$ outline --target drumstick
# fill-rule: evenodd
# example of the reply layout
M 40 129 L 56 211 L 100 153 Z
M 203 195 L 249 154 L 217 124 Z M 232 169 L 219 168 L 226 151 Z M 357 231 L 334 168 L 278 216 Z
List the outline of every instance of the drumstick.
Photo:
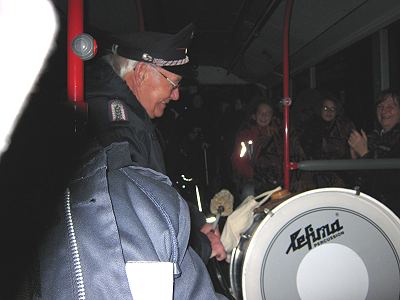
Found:
M 217 226 L 221 215 L 224 211 L 224 207 L 223 206 L 219 206 L 217 210 L 216 219 L 213 223 L 212 226 L 212 230 L 215 230 Z
M 255 197 L 254 200 L 255 200 L 261 204 L 259 205 L 261 205 L 269 199 L 273 193 L 281 190 L 282 189 L 279 185 L 278 187 L 272 190 L 267 191 Z M 259 200 L 260 199 L 262 200 Z

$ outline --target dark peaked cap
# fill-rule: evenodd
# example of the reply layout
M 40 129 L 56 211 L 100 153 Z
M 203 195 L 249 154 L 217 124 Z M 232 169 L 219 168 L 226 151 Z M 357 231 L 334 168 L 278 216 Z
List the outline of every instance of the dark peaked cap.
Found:
M 183 65 L 189 62 L 189 59 L 187 55 L 187 49 L 193 37 L 194 31 L 194 27 L 192 22 L 176 34 L 172 34 L 153 32 L 136 32 L 134 33 L 113 35 L 111 39 L 111 45 L 110 49 L 113 53 L 126 58 L 138 61 L 142 61 L 155 64 L 161 67 L 168 66 L 176 66 Z

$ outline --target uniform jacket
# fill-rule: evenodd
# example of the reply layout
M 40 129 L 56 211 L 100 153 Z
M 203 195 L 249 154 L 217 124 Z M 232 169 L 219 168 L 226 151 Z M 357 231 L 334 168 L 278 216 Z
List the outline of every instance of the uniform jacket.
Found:
M 88 104 L 88 112 L 89 134 L 98 139 L 101 145 L 107 146 L 114 142 L 119 142 L 128 141 L 132 160 L 141 166 L 150 168 L 162 173 L 166 173 L 162 150 L 158 139 L 154 125 L 144 109 L 130 90 L 124 81 L 112 70 L 111 66 L 101 59 L 99 59 L 88 65 L 86 75 L 86 100 Z
M 97 139 L 102 146 L 105 147 L 115 142 L 128 142 L 131 159 L 136 165 L 154 170 L 161 173 L 166 174 L 166 171 L 163 154 L 155 127 L 148 115 L 126 84 L 112 69 L 106 62 L 101 59 L 96 61 L 87 67 L 86 90 L 86 100 L 88 104 L 89 118 L 89 135 Z M 206 236 L 199 231 L 201 226 L 205 224 L 205 218 L 198 210 L 191 207 L 192 227 L 195 227 L 191 235 L 191 244 L 204 261 L 207 261 L 211 253 L 210 245 Z
M 40 252 L 40 290 L 38 299 L 95 299 L 132 299 L 125 271 L 125 262 L 130 261 L 160 261 L 171 262 L 175 265 L 174 299 L 217 299 L 206 269 L 200 258 L 188 245 L 190 222 L 187 204 L 172 187 L 168 177 L 152 170 L 132 165 L 127 143 L 112 145 L 98 152 L 84 164 L 67 189 L 57 223 L 50 229 Z M 156 281 L 153 288 L 157 288 Z

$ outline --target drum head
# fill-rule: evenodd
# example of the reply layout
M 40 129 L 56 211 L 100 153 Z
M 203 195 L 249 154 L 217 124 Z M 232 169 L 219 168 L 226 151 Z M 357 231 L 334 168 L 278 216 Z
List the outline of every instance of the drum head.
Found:
M 251 240 L 243 263 L 242 288 L 244 299 L 300 299 L 304 300 L 325 299 L 399 299 L 400 291 L 400 221 L 391 211 L 376 200 L 362 193 L 358 195 L 352 190 L 336 188 L 324 188 L 310 191 L 294 196 L 271 211 L 259 225 Z

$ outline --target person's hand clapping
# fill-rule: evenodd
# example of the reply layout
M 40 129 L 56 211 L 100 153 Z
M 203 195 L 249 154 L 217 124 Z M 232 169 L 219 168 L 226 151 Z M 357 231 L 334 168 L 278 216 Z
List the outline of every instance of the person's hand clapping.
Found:
M 351 148 L 352 152 L 360 157 L 361 157 L 368 153 L 368 146 L 367 141 L 368 141 L 366 133 L 361 129 L 361 133 L 355 130 L 352 131 L 348 140 L 348 143 Z

